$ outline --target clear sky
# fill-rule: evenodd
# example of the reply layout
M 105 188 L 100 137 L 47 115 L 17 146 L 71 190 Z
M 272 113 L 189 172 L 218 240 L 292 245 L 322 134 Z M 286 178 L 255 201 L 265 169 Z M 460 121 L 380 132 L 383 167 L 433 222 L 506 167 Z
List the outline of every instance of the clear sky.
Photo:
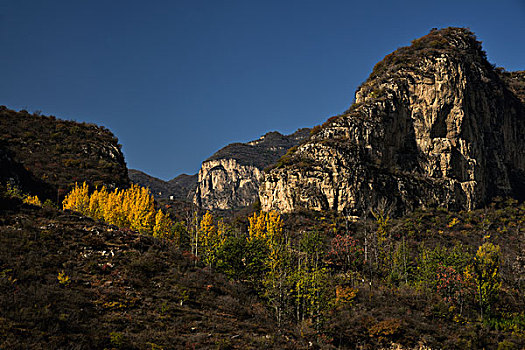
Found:
M 352 102 L 355 89 L 369 75 L 373 66 L 387 54 L 436 28 L 452 26 L 469 27 L 483 43 L 490 61 L 509 70 L 525 70 L 525 0 L 346 1 L 270 0 L 190 0 L 186 1 L 46 0 L 0 0 L 0 104 L 16 110 L 36 111 L 66 119 L 96 123 L 108 127 L 120 140 L 129 168 L 139 169 L 162 179 L 170 179 L 181 173 L 196 173 L 203 160 L 228 143 L 252 140 L 271 130 L 290 133 L 301 127 L 311 127 L 347 109 Z

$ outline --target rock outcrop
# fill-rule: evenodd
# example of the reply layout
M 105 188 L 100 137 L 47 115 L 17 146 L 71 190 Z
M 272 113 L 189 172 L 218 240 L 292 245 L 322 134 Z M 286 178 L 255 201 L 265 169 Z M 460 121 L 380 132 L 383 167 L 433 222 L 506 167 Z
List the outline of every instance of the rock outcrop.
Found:
M 297 145 L 308 137 L 310 129 L 301 129 L 290 135 L 283 135 L 277 132 L 270 132 L 258 139 L 247 143 L 236 143 L 228 145 L 203 162 L 198 175 L 197 187 L 194 198 L 196 204 L 206 209 L 220 209 L 224 210 L 252 205 L 257 199 L 260 182 L 264 178 L 263 169 L 276 162 L 290 148 Z
M 315 127 L 309 140 L 298 147 L 295 152 L 282 159 L 278 166 L 266 174 L 260 188 L 260 202 L 263 210 L 276 209 L 287 213 L 303 206 L 314 210 L 335 210 L 350 215 L 362 215 L 382 202 L 390 203 L 398 215 L 416 208 L 437 205 L 452 209 L 473 209 L 486 203 L 496 196 L 513 196 L 522 199 L 525 193 L 525 107 L 517 95 L 520 84 L 510 88 L 507 82 L 511 79 L 520 80 L 523 75 L 509 74 L 505 77 L 488 62 L 479 42 L 469 30 L 460 28 L 448 28 L 440 30 L 433 30 L 426 36 L 413 41 L 411 46 L 398 49 L 376 65 L 370 77 L 356 92 L 354 104 L 342 115 L 331 118 L 320 127 Z

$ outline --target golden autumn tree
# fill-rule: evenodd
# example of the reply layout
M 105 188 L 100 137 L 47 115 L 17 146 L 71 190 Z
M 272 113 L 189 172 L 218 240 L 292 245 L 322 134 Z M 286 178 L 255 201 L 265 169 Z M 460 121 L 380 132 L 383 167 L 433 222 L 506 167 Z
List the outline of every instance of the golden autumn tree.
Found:
M 63 209 L 65 210 L 67 209 L 76 211 L 81 213 L 85 215 L 89 215 L 89 191 L 88 186 L 85 181 L 80 187 L 76 182 L 74 187 L 65 198 L 63 202 Z
M 155 216 L 154 201 L 149 189 L 133 184 L 130 188 L 123 192 L 122 204 L 123 212 L 127 214 L 126 218 L 129 223 L 131 229 L 135 230 L 141 233 L 152 233 L 152 229 L 154 225 Z
M 129 188 L 124 190 L 115 189 L 114 191 L 109 191 L 104 187 L 97 189 L 89 196 L 89 186 L 84 182 L 82 186 L 76 185 L 63 201 L 63 208 L 77 211 L 81 213 L 117 226 L 129 228 L 138 232 L 159 235 L 165 235 L 169 233 L 172 223 L 168 216 L 164 213 L 155 211 L 154 200 L 148 189 L 134 184 Z
M 249 235 L 248 239 L 251 240 L 260 239 L 264 240 L 270 249 L 269 260 L 270 268 L 274 268 L 280 259 L 280 253 L 283 248 L 283 223 L 280 216 L 277 212 L 273 211 L 266 213 L 261 211 L 259 214 L 255 213 L 249 219 Z
M 209 265 L 215 265 L 217 261 L 217 255 L 224 244 L 226 240 L 229 227 L 221 218 L 215 226 L 213 215 L 208 211 L 201 219 L 199 227 L 198 242 L 200 245 L 200 249 L 202 260 Z
M 117 189 L 111 192 L 108 192 L 107 197 L 103 202 L 103 206 L 102 208 L 104 221 L 108 223 L 113 224 L 120 227 L 130 227 L 129 221 L 127 219 L 127 215 L 123 207 L 123 192 Z
M 216 242 L 217 229 L 214 223 L 214 219 L 212 214 L 208 210 L 202 218 L 200 223 L 199 232 L 198 243 L 200 243 L 203 260 L 206 264 L 211 265 L 214 263 L 214 253 L 216 246 Z
M 283 223 L 279 214 L 275 211 L 270 211 L 266 216 L 266 228 L 267 236 L 271 239 L 277 239 L 281 237 L 282 235 L 283 227 Z
M 29 195 L 23 198 L 23 203 L 30 204 L 36 206 L 42 206 L 42 203 L 38 197 L 39 196 L 29 196 Z
M 266 260 L 267 272 L 263 279 L 262 283 L 264 287 L 264 295 L 275 310 L 279 325 L 281 323 L 283 310 L 287 293 L 291 286 L 289 284 L 287 280 L 290 273 L 288 263 L 290 250 L 287 247 L 287 243 L 283 234 L 283 224 L 280 215 L 274 211 L 267 213 L 261 211 L 259 214 L 255 213 L 249 219 L 248 240 L 252 242 L 259 240 L 263 241 L 268 248 L 268 255 Z
M 172 235 L 173 229 L 173 223 L 167 214 L 165 214 L 159 209 L 155 216 L 155 224 L 153 228 L 153 236 L 161 238 L 170 238 Z
M 91 194 L 89 202 L 89 208 L 90 216 L 98 220 L 104 220 L 104 210 L 105 204 L 108 198 L 108 194 L 107 190 L 104 185 L 100 190 L 97 189 Z
M 273 211 L 266 213 L 261 211 L 259 214 L 255 213 L 249 219 L 249 226 L 248 230 L 250 240 L 253 239 L 260 238 L 270 240 L 278 239 L 282 234 L 283 227 L 283 223 L 280 216 L 277 212 Z
M 253 216 L 249 217 L 249 226 L 248 230 L 249 236 L 249 240 L 252 240 L 262 238 L 266 238 L 266 213 L 261 211 L 258 215 L 254 212 Z
M 204 248 L 210 245 L 211 241 L 213 240 L 213 237 L 216 233 L 216 227 L 214 226 L 213 217 L 213 216 L 208 210 L 205 215 L 202 218 L 200 225 L 199 233 L 201 244 Z

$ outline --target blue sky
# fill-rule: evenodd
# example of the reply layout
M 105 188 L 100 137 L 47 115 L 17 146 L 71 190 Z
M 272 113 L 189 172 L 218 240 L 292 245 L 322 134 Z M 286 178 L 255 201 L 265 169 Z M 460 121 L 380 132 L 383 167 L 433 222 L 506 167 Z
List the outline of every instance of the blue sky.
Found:
M 525 1 L 468 1 L 377 1 L 274 1 L 226 0 L 152 1 L 58 1 L 0 0 L 0 104 L 16 110 L 36 111 L 66 119 L 96 123 L 108 127 L 120 140 L 129 167 L 139 169 L 159 178 L 170 179 L 181 173 L 196 173 L 203 160 L 228 143 L 252 140 L 271 130 L 290 133 L 301 127 L 311 127 L 347 109 L 352 102 L 355 89 L 369 75 L 373 66 L 387 54 L 436 28 L 452 26 L 469 27 L 481 40 L 491 62 L 510 70 L 525 70 Z

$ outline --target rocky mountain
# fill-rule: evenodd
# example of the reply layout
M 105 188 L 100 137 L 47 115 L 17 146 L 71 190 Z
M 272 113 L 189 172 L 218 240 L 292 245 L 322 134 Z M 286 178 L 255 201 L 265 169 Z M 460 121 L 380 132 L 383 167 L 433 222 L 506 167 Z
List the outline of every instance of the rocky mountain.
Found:
M 191 200 L 195 191 L 197 180 L 197 175 L 192 175 L 182 174 L 171 180 L 167 181 L 162 180 L 147 174 L 139 170 L 129 169 L 129 175 L 131 182 L 141 185 L 150 189 L 155 198 L 169 198 L 173 195 L 173 199 L 180 200 Z
M 499 68 L 497 70 L 501 77 L 505 82 L 510 90 L 518 97 L 519 97 L 522 102 L 525 103 L 525 71 L 508 72 L 503 70 Z
M 331 118 L 321 126 L 315 127 L 309 140 L 282 159 L 276 167 L 266 174 L 260 189 L 260 199 L 263 210 L 275 209 L 288 212 L 304 207 L 316 210 L 335 210 L 350 215 L 360 215 L 382 203 L 388 203 L 399 214 L 415 209 L 437 205 L 452 209 L 472 209 L 480 206 L 497 196 L 513 196 L 522 200 L 525 195 L 525 110 L 523 102 L 524 73 L 506 73 L 490 64 L 474 34 L 462 27 L 436 30 L 387 56 L 375 66 L 369 78 L 356 91 L 354 104 L 344 114 Z
M 127 168 L 117 138 L 106 128 L 92 124 L 61 120 L 51 116 L 45 116 L 38 114 L 30 114 L 23 110 L 18 112 L 8 109 L 4 106 L 0 106 L 0 182 L 9 183 L 27 193 L 38 194 L 42 199 L 46 198 L 56 200 L 58 195 L 64 194 L 74 183 L 86 181 L 92 185 L 105 185 L 111 188 L 128 186 L 129 182 Z
M 194 198 L 196 204 L 206 209 L 219 209 L 223 210 L 242 207 L 250 205 L 257 200 L 259 185 L 264 176 L 263 170 L 274 163 L 291 148 L 297 145 L 308 137 L 310 129 L 298 129 L 295 133 L 288 135 L 283 135 L 278 132 L 269 132 L 257 140 L 245 143 L 233 143 L 223 148 L 202 163 L 202 166 L 198 174 L 197 186 Z

